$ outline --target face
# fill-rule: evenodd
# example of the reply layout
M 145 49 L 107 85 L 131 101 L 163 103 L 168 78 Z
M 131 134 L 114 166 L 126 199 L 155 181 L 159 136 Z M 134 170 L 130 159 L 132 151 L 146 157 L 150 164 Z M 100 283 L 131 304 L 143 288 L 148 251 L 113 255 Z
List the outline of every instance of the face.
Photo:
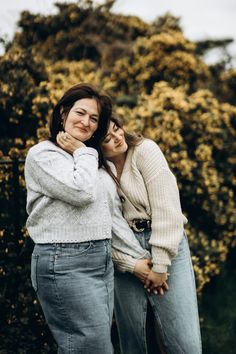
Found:
M 77 100 L 72 107 L 69 112 L 67 117 L 65 118 L 64 127 L 65 132 L 68 132 L 72 136 L 82 142 L 89 140 L 97 129 L 99 120 L 99 114 L 97 100 L 88 98 L 82 98 L 84 99 Z
M 111 121 L 109 127 L 108 132 L 101 145 L 101 148 L 103 153 L 105 157 L 111 160 L 114 158 L 119 156 L 123 154 L 127 151 L 128 147 L 124 135 L 124 131 L 123 129 L 118 127 L 115 123 Z

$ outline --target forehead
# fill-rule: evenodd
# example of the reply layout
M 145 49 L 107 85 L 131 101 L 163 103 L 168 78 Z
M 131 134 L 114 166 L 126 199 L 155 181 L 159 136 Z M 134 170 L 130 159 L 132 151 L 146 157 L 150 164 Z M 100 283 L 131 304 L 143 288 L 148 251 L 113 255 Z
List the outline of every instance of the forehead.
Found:
M 112 131 L 114 127 L 115 125 L 116 127 L 116 123 L 114 121 L 110 121 L 108 131 Z
M 98 114 L 99 110 L 98 109 L 98 104 L 96 100 L 92 98 L 84 98 L 76 101 L 75 102 L 72 108 L 75 109 L 79 109 L 79 108 L 87 111 L 91 113 L 93 113 Z

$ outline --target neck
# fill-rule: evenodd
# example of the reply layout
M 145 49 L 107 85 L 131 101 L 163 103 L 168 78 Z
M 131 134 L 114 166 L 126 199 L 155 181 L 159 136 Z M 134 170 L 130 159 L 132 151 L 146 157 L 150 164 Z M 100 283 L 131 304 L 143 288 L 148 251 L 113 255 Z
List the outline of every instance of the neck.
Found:
M 119 181 L 120 178 L 122 173 L 126 158 L 126 152 L 122 154 L 109 159 L 112 163 L 114 163 L 115 166 L 117 171 L 117 177 Z

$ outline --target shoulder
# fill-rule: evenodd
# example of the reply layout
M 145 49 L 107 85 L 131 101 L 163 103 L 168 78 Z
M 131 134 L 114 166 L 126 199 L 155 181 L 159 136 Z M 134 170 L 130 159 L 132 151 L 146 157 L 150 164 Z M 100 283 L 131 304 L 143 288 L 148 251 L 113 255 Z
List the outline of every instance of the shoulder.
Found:
M 163 156 L 163 154 L 160 148 L 159 147 L 153 140 L 149 139 L 143 139 L 143 141 L 138 145 L 134 147 L 134 154 L 143 158 L 147 156 L 149 156 L 153 154 Z
M 26 162 L 32 161 L 36 161 L 42 157 L 43 156 L 47 157 L 46 156 L 50 155 L 50 153 L 53 153 L 63 151 L 52 142 L 48 140 L 47 140 L 39 143 L 30 148 L 27 154 L 26 158 Z
M 144 139 L 141 144 L 135 147 L 132 160 L 137 166 L 140 170 L 144 170 L 142 169 L 153 171 L 150 173 L 154 173 L 153 168 L 155 171 L 159 171 L 165 169 L 169 169 L 167 161 L 159 146 L 153 141 L 149 139 Z
M 28 155 L 33 155 L 38 153 L 38 152 L 50 150 L 57 150 L 58 148 L 55 144 L 48 140 L 47 140 L 39 143 L 30 148 L 28 152 Z

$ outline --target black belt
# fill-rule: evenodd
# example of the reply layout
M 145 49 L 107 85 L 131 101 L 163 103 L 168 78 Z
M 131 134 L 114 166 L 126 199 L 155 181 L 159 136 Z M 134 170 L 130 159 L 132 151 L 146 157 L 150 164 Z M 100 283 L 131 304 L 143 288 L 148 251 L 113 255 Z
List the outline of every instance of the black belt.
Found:
M 130 220 L 129 224 L 132 230 L 134 230 L 136 232 L 143 232 L 145 230 L 151 229 L 151 220 L 139 219 L 135 219 L 131 221 Z

